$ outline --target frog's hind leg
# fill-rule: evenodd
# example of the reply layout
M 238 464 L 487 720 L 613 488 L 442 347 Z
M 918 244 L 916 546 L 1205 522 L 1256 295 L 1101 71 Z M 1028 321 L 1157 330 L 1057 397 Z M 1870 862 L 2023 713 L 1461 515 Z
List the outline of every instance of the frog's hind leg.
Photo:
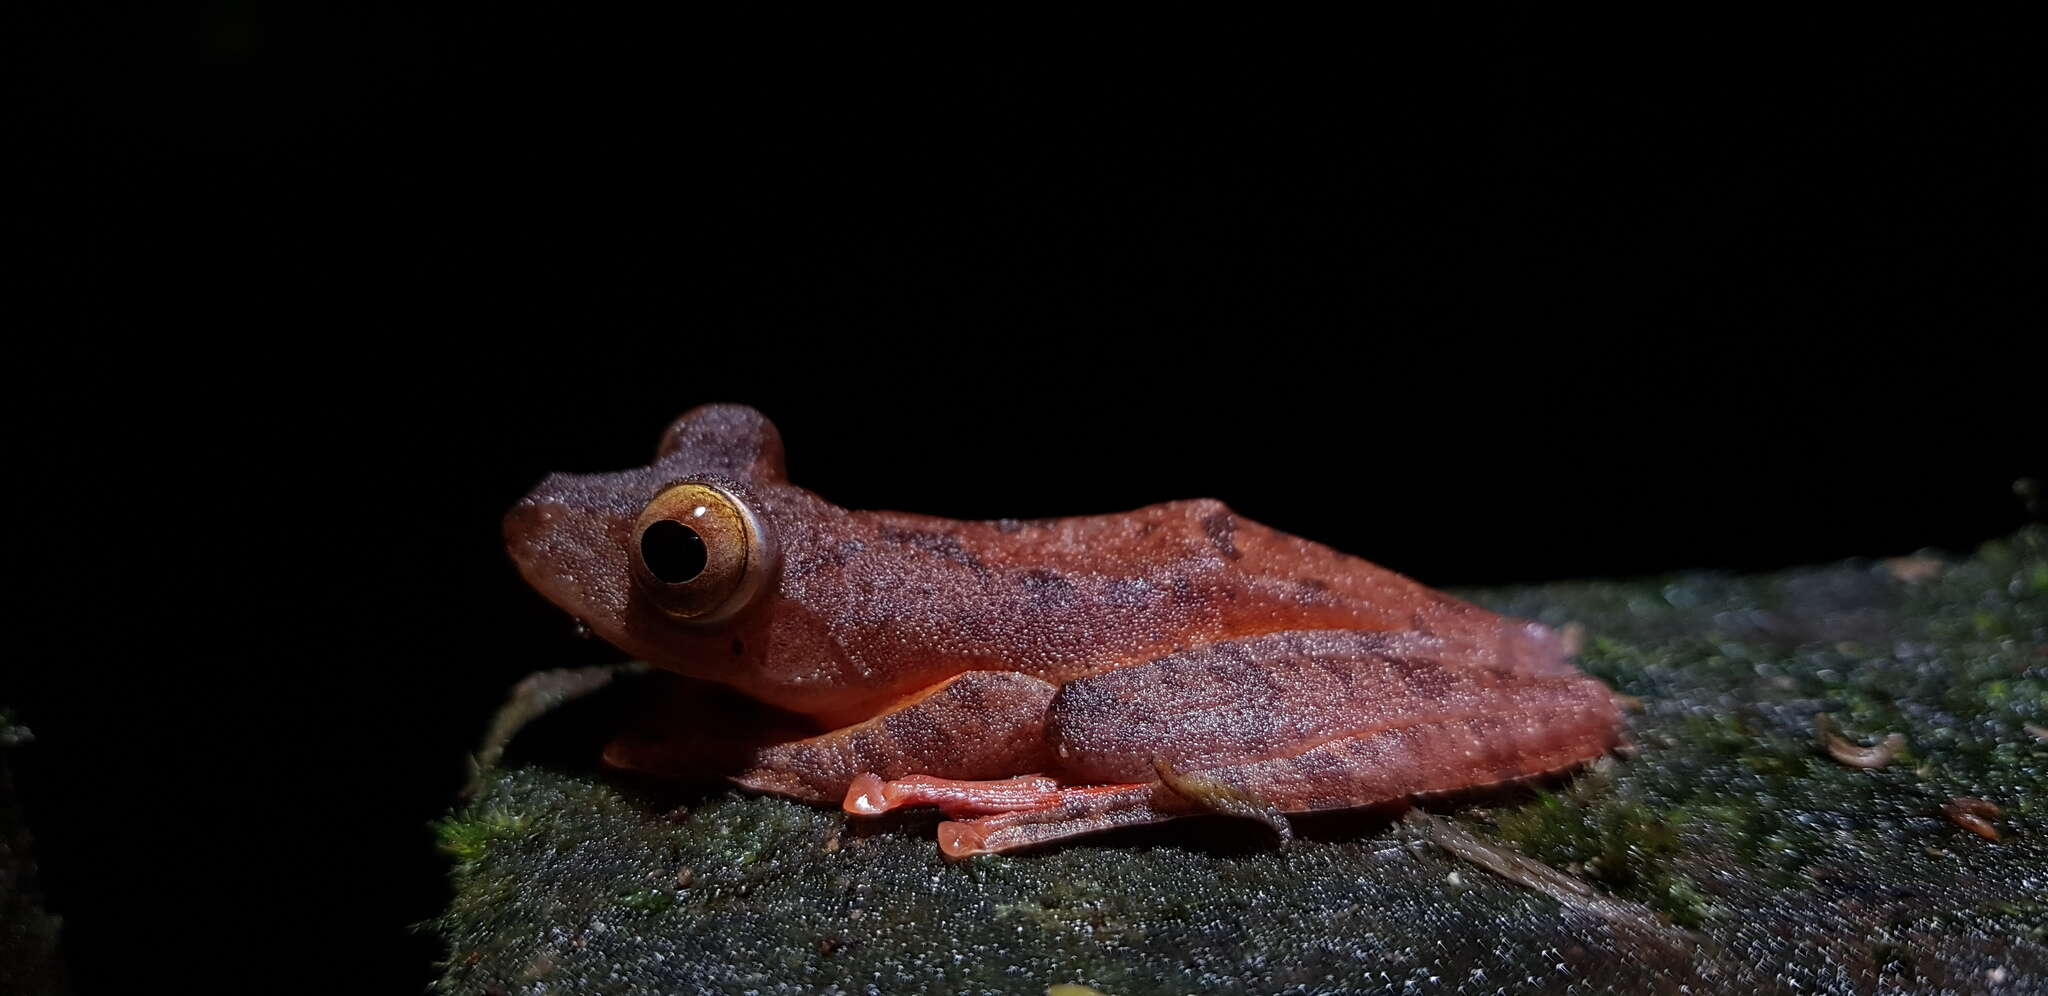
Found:
M 1562 771 L 1598 756 L 1618 741 L 1621 717 L 1607 688 L 1581 675 L 1542 675 L 1477 666 L 1458 647 L 1391 634 L 1345 631 L 1282 632 L 1209 645 L 1067 683 L 1053 703 L 1046 731 L 1062 782 L 1099 787 L 1026 790 L 949 785 L 865 785 L 873 799 L 934 803 L 950 813 L 973 816 L 1009 803 L 1008 811 L 941 825 L 941 844 L 950 856 L 1005 851 L 1114 827 L 1159 821 L 1199 812 L 1221 812 L 1264 820 L 1285 832 L 1282 814 L 1368 806 L 1420 795 L 1474 788 Z
M 1064 789 L 1047 805 L 984 816 L 973 820 L 941 822 L 936 832 L 941 850 L 950 859 L 1033 847 L 1060 839 L 1125 827 L 1161 822 L 1204 811 L 1157 782 Z
M 1157 782 L 1065 787 L 1047 776 L 1027 776 L 1002 780 L 967 781 L 915 776 L 886 781 L 873 774 L 864 774 L 849 789 L 843 807 L 851 815 L 875 815 L 904 806 L 932 805 L 948 816 L 977 818 L 942 822 L 937 831 L 941 851 L 953 859 L 1025 848 L 1068 837 L 1171 819 L 1203 810 Z
M 1043 728 L 1056 687 L 1040 679 L 1016 672 L 970 671 L 923 690 L 896 707 L 864 722 L 818 735 L 760 747 L 734 781 L 744 787 L 820 803 L 840 803 L 858 775 L 897 778 L 914 775 L 959 779 L 981 779 L 1044 770 L 1051 764 Z
M 1585 675 L 1540 675 L 1476 666 L 1457 649 L 1386 634 L 1324 631 L 1278 633 L 1203 646 L 1068 684 L 1055 704 L 1047 733 L 1065 770 L 1080 780 L 1120 781 L 1155 773 L 1161 761 L 1179 770 L 1204 773 L 1218 793 L 1260 799 L 1286 813 L 1348 808 L 1541 776 L 1596 758 L 1619 742 L 1621 716 L 1609 689 Z

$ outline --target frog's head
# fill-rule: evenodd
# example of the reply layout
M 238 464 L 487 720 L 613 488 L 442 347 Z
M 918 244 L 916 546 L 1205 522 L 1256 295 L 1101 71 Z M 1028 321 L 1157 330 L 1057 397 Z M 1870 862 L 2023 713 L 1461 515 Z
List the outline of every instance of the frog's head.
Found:
M 742 405 L 713 404 L 688 411 L 664 433 L 654 462 L 648 467 L 608 474 L 550 476 L 511 509 L 503 521 L 507 548 L 525 579 L 556 605 L 585 623 L 594 633 L 633 655 L 660 662 L 722 634 L 759 602 L 775 576 L 780 555 L 772 522 L 760 512 L 763 493 L 786 488 L 781 439 L 774 425 L 758 411 Z

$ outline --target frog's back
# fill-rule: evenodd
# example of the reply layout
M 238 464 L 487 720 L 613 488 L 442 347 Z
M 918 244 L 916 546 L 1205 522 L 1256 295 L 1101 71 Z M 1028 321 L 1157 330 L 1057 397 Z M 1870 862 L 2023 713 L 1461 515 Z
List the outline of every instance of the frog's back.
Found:
M 810 716 L 852 721 L 968 670 L 1010 671 L 1059 684 L 1217 642 L 1290 631 L 1414 631 L 1442 639 L 1446 660 L 1506 671 L 1569 672 L 1561 642 L 1548 629 L 1487 613 L 1362 560 L 1243 519 L 1213 500 L 1179 501 L 1117 514 L 1043 520 L 960 521 L 905 513 L 847 511 L 787 480 L 779 434 L 763 415 L 744 406 L 710 405 L 688 412 L 665 433 L 656 461 L 646 467 L 603 474 L 550 476 L 506 513 L 506 548 L 534 588 L 626 653 L 688 676 L 729 686 L 763 703 Z
M 963 521 L 896 512 L 851 512 L 784 566 L 783 591 L 821 614 L 842 648 L 908 688 L 966 670 L 1013 670 L 1060 683 L 1215 641 L 1297 629 L 1416 630 L 1444 637 L 1503 667 L 1548 669 L 1565 666 L 1550 631 L 1488 613 L 1363 560 L 1241 518 L 1219 501 L 1201 499 L 1165 503 L 1118 514 L 1031 520 Z

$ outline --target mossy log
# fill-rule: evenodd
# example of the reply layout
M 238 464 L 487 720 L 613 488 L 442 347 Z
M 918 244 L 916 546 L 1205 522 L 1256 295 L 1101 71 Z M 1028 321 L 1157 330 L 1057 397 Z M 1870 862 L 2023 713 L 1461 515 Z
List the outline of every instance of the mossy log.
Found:
M 1930 554 L 1749 576 L 1709 573 L 1460 592 L 1491 609 L 1585 630 L 1582 666 L 1631 698 L 1630 749 L 1566 779 L 1475 797 L 1430 801 L 1421 817 L 1381 810 L 1296 819 L 1291 841 L 1254 822 L 1210 816 L 1111 834 L 1031 854 L 942 860 L 923 815 L 857 826 L 835 810 L 738 793 L 631 781 L 595 769 L 590 740 L 609 722 L 606 702 L 659 675 L 634 674 L 529 726 L 439 830 L 454 863 L 455 902 L 433 925 L 449 943 L 443 993 L 1034 993 L 1074 982 L 1108 993 L 1538 992 L 1542 991 L 2048 992 L 2048 558 L 2048 531 L 2036 526 L 1957 561 Z

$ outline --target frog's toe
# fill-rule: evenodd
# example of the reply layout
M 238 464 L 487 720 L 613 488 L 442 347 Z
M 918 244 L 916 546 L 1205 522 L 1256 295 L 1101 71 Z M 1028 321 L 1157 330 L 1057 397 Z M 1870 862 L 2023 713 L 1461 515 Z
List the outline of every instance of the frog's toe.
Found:
M 843 803 L 843 810 L 850 814 L 871 816 L 880 815 L 896 807 L 900 801 L 891 798 L 889 783 L 870 771 L 857 776 L 850 785 Z
M 941 851 L 950 859 L 1025 849 L 1063 839 L 1123 827 L 1164 821 L 1197 812 L 1176 794 L 1153 782 L 1058 789 L 1041 805 L 1014 809 L 970 820 L 943 822 L 937 830 Z
M 843 809 L 851 815 L 876 816 L 900 807 L 933 805 L 949 816 L 989 814 L 1041 807 L 1056 801 L 1061 792 L 1057 780 L 1043 775 L 1029 775 L 997 780 L 959 780 L 917 775 L 886 781 L 870 771 L 853 779 L 843 800 Z
M 944 821 L 937 826 L 937 837 L 942 854 L 947 858 L 960 859 L 986 853 L 995 853 L 986 844 L 987 832 L 978 825 L 979 821 Z
M 1054 777 L 1029 775 L 997 780 L 956 780 L 917 775 L 885 781 L 874 773 L 864 773 L 851 781 L 842 806 L 850 814 L 873 817 L 901 807 L 930 805 L 952 818 L 939 824 L 937 834 L 941 851 L 950 859 L 1027 848 L 1055 840 L 1125 826 L 1162 821 L 1199 811 L 1179 795 L 1155 782 L 1064 787 Z

